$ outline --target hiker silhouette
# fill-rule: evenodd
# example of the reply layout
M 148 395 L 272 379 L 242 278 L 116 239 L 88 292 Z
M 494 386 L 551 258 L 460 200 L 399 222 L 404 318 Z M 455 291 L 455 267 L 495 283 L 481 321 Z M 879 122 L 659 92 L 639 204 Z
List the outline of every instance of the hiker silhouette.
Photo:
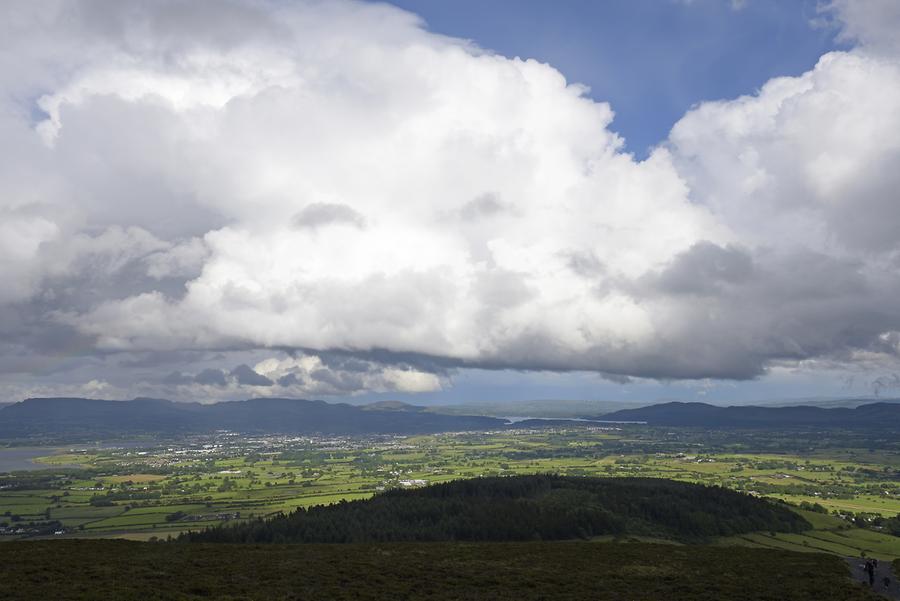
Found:
M 875 577 L 875 570 L 876 566 L 875 562 L 871 559 L 867 559 L 865 565 L 865 570 L 868 576 L 869 585 L 874 587 Z

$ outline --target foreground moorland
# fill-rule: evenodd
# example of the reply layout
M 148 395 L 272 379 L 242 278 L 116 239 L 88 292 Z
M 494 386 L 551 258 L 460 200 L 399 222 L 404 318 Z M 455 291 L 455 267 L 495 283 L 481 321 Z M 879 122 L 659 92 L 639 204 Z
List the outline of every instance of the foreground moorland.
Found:
M 490 599 L 523 601 L 545 599 L 739 601 L 773 600 L 800 601 L 870 601 L 876 598 L 849 578 L 845 562 L 830 555 L 740 548 L 724 553 L 717 547 L 660 545 L 641 543 L 411 543 L 327 545 L 236 545 L 143 543 L 124 541 L 59 540 L 19 542 L 0 546 L 0 598 L 10 601 L 48 599 L 63 601 L 105 599 L 145 601 L 177 599 L 263 600 Z

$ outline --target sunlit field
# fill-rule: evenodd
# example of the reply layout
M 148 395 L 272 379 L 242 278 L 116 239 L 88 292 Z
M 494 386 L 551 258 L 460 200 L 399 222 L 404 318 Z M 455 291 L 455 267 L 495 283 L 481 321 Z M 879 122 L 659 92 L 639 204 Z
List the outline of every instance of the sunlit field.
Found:
M 869 525 L 860 515 L 892 517 L 900 511 L 900 483 L 896 451 L 891 448 L 874 450 L 855 448 L 856 437 L 831 435 L 829 443 L 818 446 L 800 436 L 733 433 L 728 445 L 722 445 L 720 433 L 640 427 L 572 427 L 505 432 L 455 433 L 424 436 L 378 436 L 351 438 L 241 437 L 225 433 L 139 447 L 96 449 L 74 447 L 47 449 L 50 454 L 36 460 L 43 469 L 6 475 L 0 493 L 0 524 L 5 524 L 3 539 L 25 538 L 116 537 L 144 540 L 164 539 L 184 531 L 287 512 L 297 508 L 368 497 L 383 489 L 418 486 L 460 478 L 537 473 L 577 475 L 658 477 L 723 486 L 756 495 L 781 499 L 795 506 L 819 504 L 819 512 L 799 510 L 817 530 L 802 534 L 760 533 L 725 539 L 722 544 L 834 553 L 841 555 L 877 554 L 886 558 L 900 557 L 900 539 Z M 75 463 L 83 468 L 52 468 Z

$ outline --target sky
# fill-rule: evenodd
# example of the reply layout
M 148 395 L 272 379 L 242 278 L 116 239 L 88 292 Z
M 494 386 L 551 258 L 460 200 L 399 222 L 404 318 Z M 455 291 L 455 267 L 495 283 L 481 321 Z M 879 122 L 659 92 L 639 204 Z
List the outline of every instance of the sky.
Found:
M 421 16 L 431 31 L 469 40 L 504 56 L 531 58 L 550 64 L 569 80 L 589 87 L 588 96 L 600 102 L 609 102 L 616 115 L 609 128 L 623 137 L 624 149 L 642 159 L 667 136 L 672 126 L 695 104 L 706 100 L 727 99 L 754 92 L 773 76 L 798 76 L 812 68 L 822 54 L 851 46 L 835 38 L 836 28 L 827 25 L 816 0 L 755 0 L 734 3 L 729 0 L 613 0 L 609 1 L 569 0 L 558 2 L 510 0 L 437 2 L 430 0 L 401 0 L 393 4 Z
M 213 0 L 13 2 L 0 9 L 0 403 L 36 396 L 154 397 L 203 402 L 269 396 L 365 401 L 387 398 L 426 403 L 528 399 L 689 400 L 736 402 L 806 397 L 897 396 L 900 379 L 900 45 L 900 4 L 892 0 L 702 0 L 519 2 Z

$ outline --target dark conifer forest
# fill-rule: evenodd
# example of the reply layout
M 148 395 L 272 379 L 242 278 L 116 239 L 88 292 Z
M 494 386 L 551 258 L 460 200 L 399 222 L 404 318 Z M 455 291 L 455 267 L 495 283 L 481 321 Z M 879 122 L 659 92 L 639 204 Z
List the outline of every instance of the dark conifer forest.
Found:
M 370 499 L 299 509 L 288 515 L 185 534 L 181 538 L 182 542 L 331 543 L 406 541 L 511 541 L 583 539 L 604 535 L 650 536 L 689 542 L 762 530 L 796 532 L 811 528 L 803 518 L 780 504 L 718 487 L 651 478 L 595 478 L 535 475 L 459 480 L 416 489 L 386 491 Z

